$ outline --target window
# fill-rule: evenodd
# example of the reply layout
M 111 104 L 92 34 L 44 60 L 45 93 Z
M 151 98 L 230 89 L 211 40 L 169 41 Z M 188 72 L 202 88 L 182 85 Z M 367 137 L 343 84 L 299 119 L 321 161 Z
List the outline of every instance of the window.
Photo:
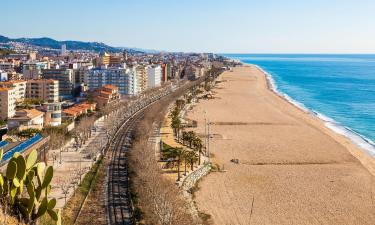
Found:
M 61 118 L 61 113 L 53 113 L 52 115 L 51 113 L 51 118 L 56 118 L 54 119 L 58 118 Z

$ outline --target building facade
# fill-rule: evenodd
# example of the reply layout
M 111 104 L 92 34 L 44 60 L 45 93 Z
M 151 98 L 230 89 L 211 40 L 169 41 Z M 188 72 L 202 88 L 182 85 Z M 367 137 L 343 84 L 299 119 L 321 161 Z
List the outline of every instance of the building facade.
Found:
M 103 108 L 107 106 L 108 105 L 116 103 L 120 101 L 120 97 L 119 88 L 113 85 L 103 85 L 105 86 L 95 89 L 93 92 L 94 101 L 97 103 L 97 107 L 99 108 Z
M 6 119 L 14 116 L 15 114 L 16 103 L 15 92 L 13 88 L 0 88 L 0 119 L 6 120 L 4 119 Z
M 42 74 L 42 70 L 50 69 L 49 68 L 49 63 L 47 62 L 28 62 L 22 64 L 22 70 L 23 78 L 26 79 L 38 79 L 40 78 Z
M 67 99 L 72 98 L 73 91 L 75 86 L 75 81 L 74 74 L 72 69 L 50 69 L 46 70 L 43 70 L 43 78 L 46 79 L 58 80 L 59 96 L 63 99 Z
M 148 83 L 147 70 L 145 66 L 140 65 L 136 67 L 135 66 L 135 70 L 137 79 L 137 84 L 139 92 L 140 93 L 144 92 L 148 87 Z
M 17 103 L 20 102 L 24 101 L 24 100 L 26 96 L 26 87 L 27 82 L 26 81 L 18 80 L 14 80 L 16 81 L 12 81 L 0 82 L 0 87 L 6 88 L 10 88 L 14 90 L 14 97 Z
M 44 124 L 48 126 L 57 126 L 61 125 L 62 119 L 62 112 L 61 103 L 59 102 L 51 102 L 49 103 L 44 103 L 42 106 L 41 111 L 44 112 Z
M 8 119 L 7 124 L 8 124 L 8 128 L 11 129 L 17 128 L 20 130 L 28 129 L 30 128 L 39 129 L 39 130 L 43 129 L 44 123 L 44 113 L 35 109 L 21 109 L 23 110 L 18 110 L 13 117 Z
M 138 93 L 138 89 L 136 71 L 134 68 L 123 68 L 118 68 L 96 69 L 89 72 L 86 77 L 86 82 L 88 86 L 89 90 L 94 90 L 94 89 L 103 87 L 105 85 L 113 85 L 118 87 L 121 94 L 126 95 L 135 95 Z
M 160 65 L 152 65 L 147 68 L 147 72 L 148 86 L 150 88 L 157 87 L 161 85 L 161 78 L 162 74 L 161 67 Z
M 37 80 L 29 80 L 27 81 L 26 90 L 26 98 L 38 99 L 42 100 L 46 102 L 50 102 L 50 103 L 59 101 L 59 81 L 50 79 L 39 79 Z

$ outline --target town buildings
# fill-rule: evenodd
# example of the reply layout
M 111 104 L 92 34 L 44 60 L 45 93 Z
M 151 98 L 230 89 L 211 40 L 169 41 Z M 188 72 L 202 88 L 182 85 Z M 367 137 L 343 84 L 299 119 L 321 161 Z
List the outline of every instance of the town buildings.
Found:
M 58 126 L 66 119 L 71 119 L 95 109 L 95 102 L 99 109 L 120 101 L 120 95 L 131 96 L 137 95 L 150 89 L 159 87 L 164 83 L 172 80 L 189 78 L 193 80 L 204 75 L 211 65 L 212 59 L 209 55 L 177 53 L 145 53 L 130 50 L 123 53 L 100 53 L 91 51 L 79 50 L 66 51 L 66 45 L 62 45 L 57 49 L 29 46 L 23 50 L 21 45 L 15 48 L 16 53 L 0 56 L 0 118 L 8 121 L 12 128 L 18 126 L 23 128 L 27 127 Z M 30 107 L 38 111 L 27 111 Z M 39 121 L 43 113 L 43 124 Z M 33 118 L 28 120 L 29 115 Z
M 96 109 L 96 105 L 98 104 L 94 103 L 82 102 L 83 103 L 76 104 L 66 109 L 62 110 L 62 118 L 65 120 L 70 119 L 74 119 L 81 115 L 88 113 L 89 111 L 93 111 Z
M 29 62 L 22 63 L 22 69 L 23 79 L 38 79 L 40 78 L 42 74 L 42 70 L 45 70 L 51 68 L 48 66 L 50 66 L 48 62 L 43 62 L 45 61 L 39 62 L 33 62 L 27 61 Z

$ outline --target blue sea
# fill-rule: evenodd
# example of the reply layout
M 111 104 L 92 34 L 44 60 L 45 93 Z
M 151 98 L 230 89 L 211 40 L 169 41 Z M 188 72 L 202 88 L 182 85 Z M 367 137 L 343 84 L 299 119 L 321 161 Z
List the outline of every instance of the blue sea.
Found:
M 297 106 L 307 111 L 312 113 L 325 121 L 326 126 L 339 133 L 348 137 L 359 146 L 375 157 L 375 55 L 329 55 L 307 54 L 225 54 L 226 57 L 239 60 L 244 63 L 255 64 L 267 73 L 276 91 Z

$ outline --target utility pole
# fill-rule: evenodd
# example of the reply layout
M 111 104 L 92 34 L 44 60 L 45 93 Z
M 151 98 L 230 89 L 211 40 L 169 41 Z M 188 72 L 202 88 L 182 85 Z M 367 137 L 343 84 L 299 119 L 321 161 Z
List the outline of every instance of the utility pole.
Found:
M 211 138 L 210 134 L 211 136 L 210 131 L 210 123 L 208 119 L 207 127 L 208 133 L 208 137 L 207 135 L 208 139 L 207 145 L 208 153 L 208 160 L 210 163 L 210 138 Z

